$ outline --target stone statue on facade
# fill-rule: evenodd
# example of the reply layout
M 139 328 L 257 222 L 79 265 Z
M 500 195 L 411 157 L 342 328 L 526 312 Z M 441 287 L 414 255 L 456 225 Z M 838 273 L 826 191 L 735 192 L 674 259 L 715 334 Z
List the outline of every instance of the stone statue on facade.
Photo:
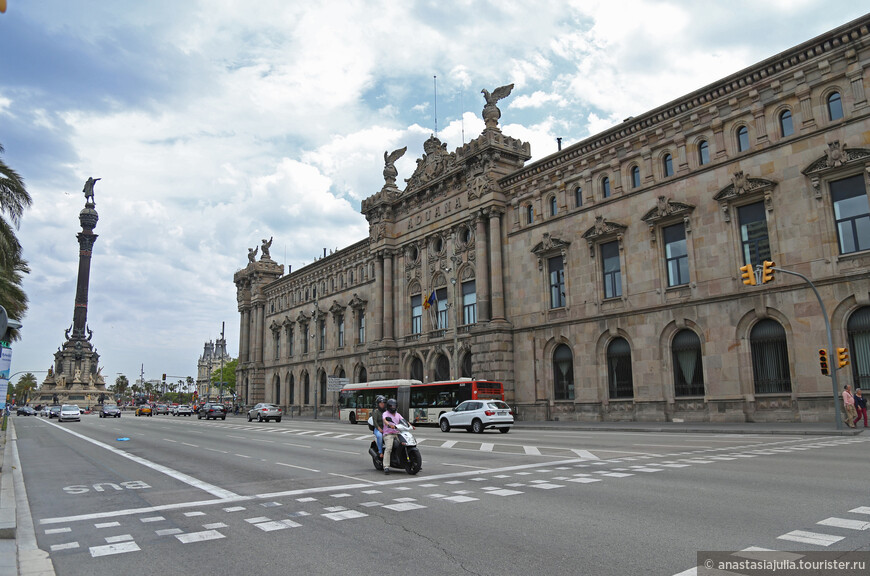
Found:
M 271 260 L 270 253 L 270 248 L 272 244 L 273 238 L 272 236 L 268 241 L 266 239 L 262 239 L 261 250 L 261 260 Z
M 254 263 L 258 250 L 257 246 L 253 248 L 249 248 L 248 255 L 249 264 L 250 263 Z
M 97 181 L 101 180 L 101 178 L 97 178 L 89 177 L 84 186 L 83 190 L 86 200 L 86 204 L 95 205 L 94 196 L 94 186 Z M 90 200 L 88 203 L 88 198 Z
M 76 369 L 74 374 L 74 378 L 73 381 L 76 382 L 81 382 L 81 369 Z
M 480 92 L 485 96 L 486 104 L 483 109 L 482 114 L 487 129 L 497 129 L 499 119 L 501 115 L 500 111 L 496 104 L 500 100 L 507 97 L 513 91 L 514 83 L 494 89 L 492 93 L 485 89 Z
M 392 153 L 384 152 L 385 167 L 383 173 L 385 180 L 385 187 L 395 188 L 396 179 L 398 172 L 394 164 L 397 160 L 403 156 L 407 150 L 407 146 L 400 149 L 394 150 Z

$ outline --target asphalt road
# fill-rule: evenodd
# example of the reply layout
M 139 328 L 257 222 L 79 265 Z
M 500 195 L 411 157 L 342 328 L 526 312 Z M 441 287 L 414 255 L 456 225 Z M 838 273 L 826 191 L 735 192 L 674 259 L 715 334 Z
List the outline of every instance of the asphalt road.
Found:
M 377 574 L 387 565 L 390 573 L 422 575 L 467 574 L 579 574 L 602 575 L 691 573 L 698 551 L 761 548 L 802 552 L 870 550 L 869 437 L 841 437 L 592 432 L 514 429 L 508 434 L 417 429 L 424 469 L 416 476 L 377 473 L 366 452 L 371 438 L 366 426 L 317 421 L 248 422 L 240 418 L 209 422 L 170 416 L 135 418 L 127 412 L 119 420 L 84 416 L 81 422 L 59 423 L 36 417 L 15 417 L 18 450 L 39 546 L 49 552 L 58 574 L 75 576 L 234 573 Z

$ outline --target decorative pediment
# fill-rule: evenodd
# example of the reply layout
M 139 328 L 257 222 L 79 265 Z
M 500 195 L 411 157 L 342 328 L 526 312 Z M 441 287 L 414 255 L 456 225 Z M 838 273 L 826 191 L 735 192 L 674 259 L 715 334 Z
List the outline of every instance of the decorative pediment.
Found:
M 765 206 L 768 211 L 773 211 L 772 198 L 772 192 L 777 183 L 769 180 L 758 178 L 750 178 L 742 171 L 738 171 L 733 174 L 731 184 L 724 188 L 713 197 L 719 204 L 726 222 L 730 222 L 730 206 L 735 200 L 756 197 L 764 199 Z
M 300 324 L 307 324 L 310 320 L 310 316 L 306 314 L 303 309 L 303 311 L 300 311 L 297 317 L 296 321 Z
M 357 293 L 354 293 L 352 298 L 349 303 L 348 306 L 356 310 L 361 310 L 365 308 L 367 304 L 367 301 L 360 298 Z
M 552 237 L 549 232 L 544 232 L 542 241 L 535 245 L 531 250 L 538 258 L 538 266 L 539 270 L 543 268 L 543 262 L 546 257 L 551 257 L 557 253 L 562 255 L 564 261 L 567 257 L 567 250 L 571 242 Z
M 603 216 L 597 215 L 594 225 L 587 230 L 582 236 L 587 242 L 590 252 L 590 256 L 594 259 L 595 251 L 595 244 L 606 238 L 612 237 L 616 238 L 619 243 L 619 249 L 623 250 L 623 236 L 627 226 L 609 221 L 606 221 Z
M 269 328 L 272 332 L 276 334 L 280 331 L 281 325 L 277 321 L 273 320 L 269 326 Z
M 329 309 L 329 313 L 336 317 L 344 313 L 345 307 L 338 303 L 338 301 L 333 301 L 333 302 Z
M 695 208 L 695 206 L 679 202 L 672 201 L 664 196 L 659 196 L 656 207 L 650 210 L 642 217 L 642 221 L 647 223 L 652 237 L 652 241 L 655 242 L 655 227 L 664 220 L 682 216 L 687 232 L 691 231 L 690 221 L 689 216 Z
M 289 317 L 290 316 L 285 316 L 284 321 L 283 319 L 282 325 L 286 327 L 290 327 L 296 322 Z
M 844 142 L 842 146 L 838 140 L 828 144 L 828 148 L 823 156 L 812 163 L 801 172 L 810 179 L 817 199 L 821 199 L 822 195 L 820 182 L 823 175 L 830 171 L 844 167 L 865 165 L 870 163 L 870 149 L 860 148 L 848 148 Z
M 411 177 L 407 179 L 405 193 L 415 191 L 437 178 L 451 171 L 456 165 L 456 154 L 447 152 L 446 145 L 433 135 L 424 142 L 424 154 L 417 161 L 417 166 Z

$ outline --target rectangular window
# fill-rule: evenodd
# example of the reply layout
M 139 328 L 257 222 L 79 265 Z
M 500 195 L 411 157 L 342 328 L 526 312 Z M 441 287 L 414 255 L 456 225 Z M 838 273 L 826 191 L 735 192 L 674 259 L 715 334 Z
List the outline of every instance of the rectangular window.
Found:
M 280 333 L 278 332 L 279 333 L 275 333 L 274 344 L 275 342 L 275 350 L 274 359 L 277 360 L 280 358 Z
M 830 185 L 840 250 L 840 254 L 845 254 L 870 249 L 870 209 L 862 175 L 858 175 L 833 182 Z
M 468 325 L 476 323 L 476 287 L 475 280 L 472 280 L 462 283 L 461 287 L 462 291 L 463 315 L 463 324 Z
M 302 340 L 303 346 L 303 354 L 309 354 L 309 341 L 310 337 L 308 333 L 308 326 L 306 325 L 301 333 Z
M 321 351 L 325 350 L 326 346 L 326 324 L 325 320 L 321 320 L 319 324 L 319 350 Z
M 345 332 L 344 317 L 342 314 L 338 319 L 338 347 L 343 349 L 345 342 L 344 343 Z
M 418 295 L 411 296 L 411 334 L 420 334 L 422 331 L 422 295 Z
M 770 247 L 764 206 L 762 201 L 749 205 L 738 207 L 737 211 L 739 220 L 744 264 L 760 265 L 766 260 L 771 260 Z
M 601 255 L 603 268 L 604 290 L 604 298 L 614 298 L 622 296 L 621 287 L 621 276 L 619 252 L 618 241 L 613 241 L 601 245 Z
M 289 328 L 288 333 L 288 357 L 292 357 L 294 353 L 294 330 Z
M 674 225 L 663 228 L 663 233 L 665 248 L 666 263 L 668 276 L 668 286 L 670 287 L 688 284 L 689 277 L 687 247 L 684 223 Z
M 449 328 L 448 312 L 447 289 L 445 288 L 436 289 L 436 329 L 445 330 Z
M 365 312 L 361 309 L 359 312 L 358 327 L 359 343 L 365 343 Z
M 548 259 L 550 295 L 550 308 L 560 308 L 565 306 L 566 297 L 565 293 L 564 272 L 562 255 Z

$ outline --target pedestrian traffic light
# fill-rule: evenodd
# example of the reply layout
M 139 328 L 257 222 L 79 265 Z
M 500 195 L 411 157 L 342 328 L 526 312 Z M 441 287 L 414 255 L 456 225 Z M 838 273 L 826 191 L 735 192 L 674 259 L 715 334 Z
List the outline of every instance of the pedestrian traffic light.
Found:
M 774 272 L 773 268 L 775 265 L 775 263 L 771 261 L 763 261 L 762 279 L 762 283 L 766 283 L 772 281 L 774 278 Z
M 747 264 L 739 268 L 742 276 L 742 280 L 745 285 L 756 285 L 756 280 L 755 275 L 752 264 Z
M 819 349 L 819 359 L 820 367 L 822 375 L 828 376 L 830 373 L 828 363 L 828 351 L 825 349 Z
M 848 348 L 843 347 L 839 347 L 837 350 L 838 366 L 841 368 L 849 364 Z

